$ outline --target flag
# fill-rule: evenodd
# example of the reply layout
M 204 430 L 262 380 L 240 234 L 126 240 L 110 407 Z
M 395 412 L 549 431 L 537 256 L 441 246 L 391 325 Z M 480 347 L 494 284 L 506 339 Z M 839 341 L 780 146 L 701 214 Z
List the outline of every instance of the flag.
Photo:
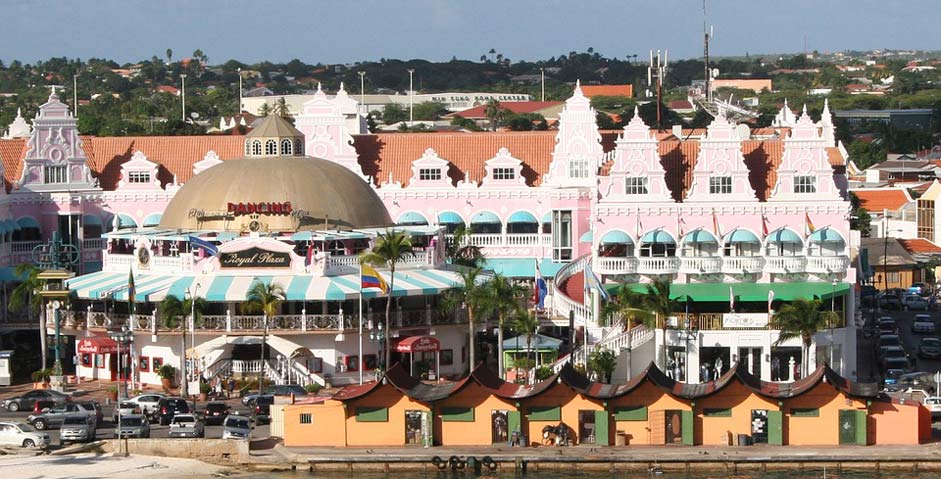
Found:
M 729 288 L 730 298 L 729 296 L 730 306 L 730 311 L 734 313 L 735 303 L 735 298 L 732 286 L 730 286 Z
M 685 224 L 685 219 L 679 216 L 678 217 L 678 238 L 683 238 L 684 236 Z
M 306 265 L 309 266 L 313 263 L 313 257 L 314 247 L 313 242 L 310 242 L 308 246 L 306 257 Z
M 717 238 L 721 238 L 722 236 L 720 229 L 719 222 L 716 214 L 714 210 L 712 212 L 713 220 L 714 234 L 715 234 Z
M 768 310 L 769 314 L 770 314 L 772 310 L 772 306 L 775 294 L 774 295 L 774 291 L 769 289 L 768 296 Z
M 210 242 L 194 236 L 189 236 L 189 241 L 191 245 L 191 248 L 200 248 L 212 256 L 218 255 L 218 247 Z
M 371 266 L 363 264 L 365 265 L 361 265 L 361 288 L 379 288 L 383 293 L 388 294 L 389 290 L 388 285 L 375 269 Z
M 133 274 L 133 270 L 129 268 L 128 287 L 127 286 L 129 306 L 130 310 L 130 314 L 134 314 L 135 312 L 136 289 Z
M 762 212 L 762 235 L 766 238 L 769 234 L 769 226 L 768 221 L 763 211 Z
M 544 309 L 544 303 L 548 291 L 546 282 L 542 276 L 538 260 L 534 260 L 535 262 L 534 291 L 534 302 L 539 310 Z
M 609 300 L 609 295 L 602 285 L 600 278 L 592 271 L 590 263 L 586 263 L 584 271 L 585 285 L 585 289 L 589 291 L 593 289 L 598 290 L 600 297 L 604 300 Z
M 815 232 L 816 228 L 812 222 L 809 216 L 809 213 L 805 212 L 805 218 L 806 228 L 808 232 L 807 235 L 813 234 Z

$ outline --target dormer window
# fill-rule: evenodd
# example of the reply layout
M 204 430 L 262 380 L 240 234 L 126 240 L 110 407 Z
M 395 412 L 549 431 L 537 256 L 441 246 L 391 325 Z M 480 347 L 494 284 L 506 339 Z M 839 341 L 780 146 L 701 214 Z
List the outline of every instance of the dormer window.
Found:
M 590 175 L 590 165 L 588 159 L 579 157 L 580 158 L 574 158 L 570 160 L 569 169 L 569 174 L 570 178 L 588 178 Z
M 515 173 L 514 168 L 497 167 L 493 169 L 493 179 L 498 180 L 511 180 L 515 179 Z
M 295 154 L 300 156 L 304 154 L 303 145 L 302 141 L 298 139 L 299 140 L 294 140 L 294 150 Z
M 44 184 L 59 184 L 68 182 L 67 175 L 67 166 L 44 166 Z
M 252 147 L 251 154 L 255 156 L 260 156 L 262 153 L 262 146 L 260 141 L 255 139 L 252 143 Z
M 292 147 L 293 142 L 289 139 L 283 139 L 281 142 L 281 155 L 293 155 L 293 145 Z
M 648 194 L 648 177 L 625 177 L 625 194 L 630 195 L 644 195 Z
M 277 155 L 277 142 L 274 140 L 267 140 L 265 144 L 265 156 L 273 156 Z
M 434 181 L 441 180 L 442 177 L 441 170 L 436 168 L 423 168 L 419 170 L 419 180 L 425 181 L 428 180 Z
M 128 173 L 128 182 L 134 184 L 132 183 L 141 184 L 146 184 L 151 182 L 151 177 L 149 172 L 143 171 L 133 171 Z
M 732 176 L 713 176 L 709 178 L 709 190 L 710 194 L 732 194 Z
M 816 193 L 816 176 L 794 176 L 794 193 L 802 194 L 803 193 Z

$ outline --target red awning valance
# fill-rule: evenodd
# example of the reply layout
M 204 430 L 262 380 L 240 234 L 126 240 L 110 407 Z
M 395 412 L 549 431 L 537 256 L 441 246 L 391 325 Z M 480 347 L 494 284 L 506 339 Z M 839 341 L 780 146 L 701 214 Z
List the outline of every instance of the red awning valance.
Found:
M 80 354 L 111 354 L 117 352 L 117 343 L 112 339 L 108 337 L 94 337 L 82 339 L 77 343 L 77 352 Z
M 402 353 L 428 352 L 440 350 L 440 341 L 435 338 L 428 336 L 414 336 L 403 339 L 396 345 L 396 351 Z

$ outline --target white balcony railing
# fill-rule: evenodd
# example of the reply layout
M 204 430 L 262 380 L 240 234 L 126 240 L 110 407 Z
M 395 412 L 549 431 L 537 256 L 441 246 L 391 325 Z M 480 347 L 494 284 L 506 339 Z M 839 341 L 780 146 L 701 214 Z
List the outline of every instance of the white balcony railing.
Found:
M 103 250 L 105 242 L 103 238 L 91 238 L 87 239 L 82 239 L 82 250 Z
M 722 258 L 722 272 L 728 274 L 754 274 L 762 272 L 765 262 L 763 257 L 757 256 L 732 256 Z
M 473 234 L 469 236 L 468 241 L 470 245 L 481 247 L 520 246 L 547 246 L 551 245 L 551 235 L 547 234 L 533 233 L 535 234 Z
M 593 271 L 599 274 L 607 274 L 611 275 L 624 274 L 636 274 L 638 266 L 638 259 L 635 257 L 597 257 L 593 259 L 592 265 Z
M 720 272 L 722 268 L 722 257 L 681 257 L 680 260 L 679 272 L 689 274 L 712 274 Z
M 849 258 L 845 256 L 812 256 L 807 257 L 806 272 L 811 273 L 844 273 L 849 265 Z
M 640 257 L 638 265 L 638 273 L 645 274 L 670 274 L 677 273 L 679 268 L 679 258 L 675 257 Z
M 42 242 L 39 241 L 16 241 L 12 243 L 12 253 L 30 253 L 37 246 Z
M 807 263 L 807 258 L 803 256 L 767 256 L 765 259 L 765 271 L 771 273 L 800 273 L 805 272 Z

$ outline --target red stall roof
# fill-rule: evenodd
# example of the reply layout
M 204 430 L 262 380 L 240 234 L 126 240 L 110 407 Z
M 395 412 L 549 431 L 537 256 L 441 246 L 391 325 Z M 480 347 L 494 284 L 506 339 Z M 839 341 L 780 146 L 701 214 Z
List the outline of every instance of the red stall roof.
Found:
M 432 351 L 440 351 L 440 342 L 438 339 L 428 336 L 414 336 L 403 339 L 396 345 L 396 351 L 402 353 L 430 352 Z

